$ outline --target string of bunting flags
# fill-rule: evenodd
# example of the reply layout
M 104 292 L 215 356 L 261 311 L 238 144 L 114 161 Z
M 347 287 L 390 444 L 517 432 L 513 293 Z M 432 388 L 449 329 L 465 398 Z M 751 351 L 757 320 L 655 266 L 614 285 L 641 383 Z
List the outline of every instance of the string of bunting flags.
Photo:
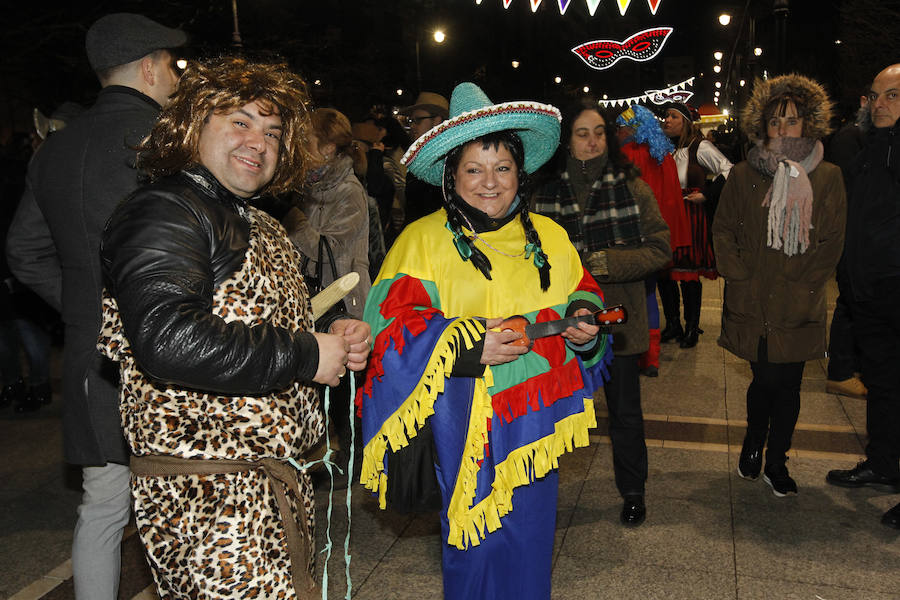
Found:
M 692 86 L 695 78 L 691 78 L 664 89 L 656 90 L 648 90 L 643 94 L 638 96 L 627 98 L 599 100 L 598 102 L 605 108 L 611 106 L 629 106 L 634 103 L 651 102 L 657 105 L 661 105 L 671 101 L 685 103 L 695 94 L 685 88 L 688 86 Z
M 561 15 L 565 15 L 570 5 L 573 4 L 573 0 L 556 0 Z M 591 16 L 593 17 L 601 1 L 602 0 L 585 0 L 586 5 Z M 632 0 L 616 0 L 620 14 L 624 17 Z M 655 15 L 662 0 L 646 0 L 652 14 Z M 541 4 L 543 0 L 529 0 L 532 12 L 536 12 Z M 502 0 L 504 9 L 508 9 L 512 3 L 512 0 Z M 475 0 L 478 5 L 482 4 L 483 0 Z

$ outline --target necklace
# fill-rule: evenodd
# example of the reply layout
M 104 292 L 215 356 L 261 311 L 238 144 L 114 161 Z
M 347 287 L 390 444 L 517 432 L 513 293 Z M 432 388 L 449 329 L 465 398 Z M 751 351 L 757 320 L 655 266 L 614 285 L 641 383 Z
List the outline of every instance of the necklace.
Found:
M 498 249 L 492 245 L 486 240 L 480 236 L 478 234 L 468 218 L 463 211 L 457 211 L 462 217 L 468 229 L 472 232 L 473 240 L 479 240 L 486 246 L 497 253 L 512 258 L 518 258 L 524 256 L 527 246 L 520 252 L 516 254 L 510 254 Z

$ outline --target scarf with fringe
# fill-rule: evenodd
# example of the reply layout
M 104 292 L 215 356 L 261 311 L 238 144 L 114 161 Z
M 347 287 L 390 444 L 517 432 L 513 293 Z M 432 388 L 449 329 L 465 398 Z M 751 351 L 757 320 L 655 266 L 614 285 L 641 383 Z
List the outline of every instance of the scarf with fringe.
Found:
M 761 206 L 769 208 L 767 227 L 767 247 L 782 251 L 788 256 L 805 253 L 809 246 L 809 232 L 811 228 L 812 190 L 808 176 L 822 160 L 824 151 L 822 143 L 815 138 L 773 138 L 766 144 L 758 143 L 749 151 L 747 159 L 751 166 L 761 173 L 774 178 Z

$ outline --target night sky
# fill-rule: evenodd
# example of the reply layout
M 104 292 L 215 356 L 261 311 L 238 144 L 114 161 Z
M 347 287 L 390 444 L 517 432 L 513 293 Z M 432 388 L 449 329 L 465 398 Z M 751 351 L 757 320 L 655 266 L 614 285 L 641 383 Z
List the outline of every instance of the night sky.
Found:
M 244 53 L 251 56 L 278 53 L 311 82 L 317 104 L 336 106 L 353 119 L 361 117 L 373 104 L 409 105 L 419 90 L 415 48 L 418 40 L 421 88 L 448 95 L 455 84 L 469 79 L 481 85 L 493 100 L 533 99 L 558 102 L 579 93 L 585 84 L 595 96 L 625 97 L 664 87 L 678 74 L 697 75 L 694 104 L 712 101 L 713 81 L 723 80 L 731 65 L 732 96 L 739 106 L 749 87 L 737 89 L 738 79 L 778 72 L 773 0 L 710 2 L 695 0 L 662 0 L 654 17 L 646 0 L 633 0 L 624 18 L 613 0 L 603 0 L 592 18 L 584 0 L 572 0 L 565 16 L 559 14 L 557 0 L 543 0 L 537 12 L 532 14 L 529 0 L 514 0 L 507 11 L 500 0 L 406 0 L 236 0 Z M 89 105 L 99 88 L 88 67 L 83 46 L 84 32 L 96 18 L 111 11 L 140 12 L 167 25 L 183 27 L 192 37 L 189 58 L 232 51 L 232 0 L 167 1 L 102 1 L 77 3 L 58 9 L 39 8 L 37 3 L 18 2 L 5 11 L 4 33 L 0 38 L 4 59 L 0 68 L 0 113 L 4 126 L 27 127 L 31 108 L 36 106 L 49 113 L 66 99 Z M 785 70 L 796 70 L 821 80 L 836 98 L 851 106 L 866 82 L 883 66 L 900 60 L 900 0 L 791 0 L 785 39 Z M 647 63 L 621 60 L 608 70 L 593 71 L 569 49 L 594 38 L 622 41 L 640 30 L 663 26 L 675 29 L 660 53 Z M 762 57 L 747 59 L 753 53 L 748 34 L 751 20 L 755 30 L 754 44 L 764 48 Z M 714 50 L 725 51 L 721 76 L 712 73 Z M 723 10 L 735 15 L 731 25 L 723 29 L 715 19 Z M 446 42 L 437 45 L 430 36 L 437 27 L 446 32 Z

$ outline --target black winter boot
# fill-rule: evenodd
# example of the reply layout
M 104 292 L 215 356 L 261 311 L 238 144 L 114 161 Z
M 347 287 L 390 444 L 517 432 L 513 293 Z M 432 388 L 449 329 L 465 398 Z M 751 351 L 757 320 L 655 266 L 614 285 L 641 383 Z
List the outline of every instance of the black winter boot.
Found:
M 692 348 L 696 346 L 699 339 L 699 335 L 704 332 L 699 328 L 699 323 L 702 293 L 702 287 L 700 281 L 685 281 L 681 283 L 682 294 L 684 301 L 685 325 L 685 333 L 680 342 L 680 348 Z
M 665 327 L 660 333 L 660 343 L 667 343 L 671 341 L 680 341 L 685 334 L 680 321 L 680 302 L 679 293 L 677 285 L 674 281 L 667 279 L 660 279 L 658 282 L 658 288 L 661 302 L 666 323 Z

